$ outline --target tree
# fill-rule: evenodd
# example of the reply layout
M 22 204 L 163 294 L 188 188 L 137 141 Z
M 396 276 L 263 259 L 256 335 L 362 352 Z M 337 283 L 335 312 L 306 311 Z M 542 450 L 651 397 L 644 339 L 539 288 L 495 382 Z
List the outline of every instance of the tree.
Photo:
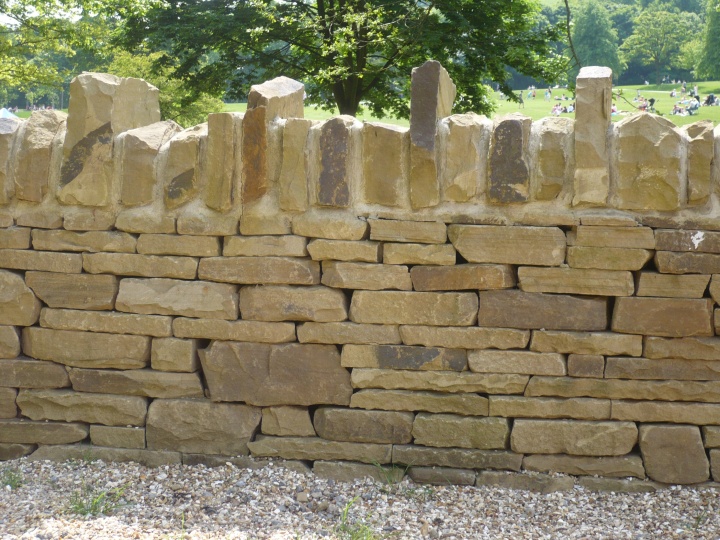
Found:
M 216 94 L 230 88 L 230 94 L 237 98 L 247 93 L 251 84 L 282 74 L 306 83 L 308 102 L 330 108 L 337 105 L 341 113 L 355 115 L 363 103 L 376 115 L 391 114 L 407 118 L 410 69 L 430 58 L 438 60 L 447 68 L 458 87 L 457 109 L 489 112 L 492 108 L 483 81 L 493 80 L 510 96 L 505 67 L 510 66 L 527 75 L 553 82 L 563 72 L 565 61 L 552 50 L 551 42 L 560 40 L 561 32 L 557 27 L 538 27 L 535 23 L 539 9 L 534 0 L 276 0 L 165 0 L 128 18 L 122 43 L 130 49 L 144 43 L 150 49 L 167 51 L 157 65 L 171 66 L 173 75 L 190 83 L 195 90 Z
M 693 14 L 682 12 L 670 12 L 665 10 L 665 6 L 657 6 L 641 12 L 635 21 L 633 34 L 626 39 L 621 48 L 627 55 L 629 59 L 637 59 L 644 65 L 653 66 L 656 78 L 656 83 L 660 84 L 663 70 L 677 64 L 683 43 L 691 39 L 693 34 Z
M 587 0 L 575 13 L 575 19 L 572 34 L 572 40 L 576 55 L 583 66 L 606 66 L 612 69 L 614 77 L 617 78 L 625 67 L 620 57 L 617 34 L 613 28 L 606 9 L 595 0 Z M 569 75 L 570 80 L 576 78 L 579 68 L 575 67 Z
M 709 0 L 707 8 L 706 22 L 699 62 L 697 68 L 697 73 L 700 78 L 715 79 L 720 78 L 720 2 L 717 0 Z

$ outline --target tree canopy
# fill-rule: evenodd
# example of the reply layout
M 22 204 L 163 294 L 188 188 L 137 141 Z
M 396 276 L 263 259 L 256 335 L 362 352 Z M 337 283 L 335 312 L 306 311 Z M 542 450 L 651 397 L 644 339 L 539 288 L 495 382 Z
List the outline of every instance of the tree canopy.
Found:
M 536 25 L 539 7 L 531 0 L 284 0 L 162 0 L 125 20 L 124 46 L 131 48 L 144 44 L 148 49 L 165 51 L 158 64 L 172 68 L 173 75 L 187 81 L 195 90 L 216 94 L 227 90 L 236 97 L 245 96 L 251 84 L 283 74 L 301 80 L 306 84 L 307 102 L 330 108 L 336 105 L 342 114 L 355 114 L 363 104 L 377 116 L 388 114 L 407 118 L 410 70 L 430 58 L 438 60 L 447 68 L 458 87 L 457 109 L 490 112 L 492 108 L 484 82 L 494 81 L 508 94 L 506 65 L 540 80 L 555 81 L 565 70 L 565 60 L 555 53 L 551 43 L 562 39 L 559 27 Z
M 607 10 L 595 0 L 587 0 L 574 12 L 575 20 L 572 35 L 573 46 L 578 58 L 584 66 L 606 66 L 612 69 L 614 77 L 618 77 L 624 68 L 624 64 L 619 53 L 618 35 L 613 28 Z M 571 72 L 569 77 L 574 80 L 579 70 L 575 68 Z

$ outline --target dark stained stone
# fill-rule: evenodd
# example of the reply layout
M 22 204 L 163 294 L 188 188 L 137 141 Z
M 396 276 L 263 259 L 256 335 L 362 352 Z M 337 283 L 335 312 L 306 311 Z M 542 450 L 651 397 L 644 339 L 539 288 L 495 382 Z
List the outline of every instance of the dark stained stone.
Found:
M 720 254 L 664 251 L 657 251 L 655 255 L 655 263 L 659 272 L 673 274 L 715 274 L 720 273 Z
M 185 193 L 192 190 L 195 186 L 195 169 L 193 168 L 185 171 L 171 179 L 167 189 L 167 197 L 170 199 L 178 199 L 183 197 Z
M 96 148 L 101 145 L 110 145 L 112 141 L 112 130 L 111 123 L 107 122 L 98 128 L 88 134 L 73 147 L 68 157 L 64 162 L 61 169 L 60 180 L 60 185 L 64 186 L 68 184 L 78 176 L 82 171 L 88 158 L 94 153 Z
M 243 186 L 243 203 L 252 202 L 260 198 L 267 192 L 268 186 L 267 155 L 268 144 L 267 135 L 266 117 L 267 109 L 263 106 L 247 110 L 243 119 L 242 126 L 243 135 L 242 140 Z
M 431 347 L 392 345 L 347 345 L 343 348 L 342 365 L 346 367 L 412 370 L 428 370 L 461 371 L 467 369 L 467 353 L 465 349 L 451 349 Z
M 489 198 L 493 201 L 499 203 L 514 203 L 527 201 L 529 196 L 529 170 L 524 158 L 525 151 L 528 141 L 530 119 L 523 117 L 511 117 L 502 120 L 497 124 L 493 133 L 491 143 L 489 165 Z
M 340 207 L 348 207 L 350 194 L 347 179 L 347 163 L 349 150 L 350 134 L 347 118 L 337 117 L 326 122 L 321 129 L 320 141 L 321 157 L 321 167 L 318 190 L 318 203 L 322 205 Z

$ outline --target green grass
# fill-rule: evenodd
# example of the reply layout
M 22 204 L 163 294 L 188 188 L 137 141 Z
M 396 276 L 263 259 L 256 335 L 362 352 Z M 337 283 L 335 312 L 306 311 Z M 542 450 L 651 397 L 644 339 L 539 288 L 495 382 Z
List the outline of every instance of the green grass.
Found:
M 350 510 L 360 497 L 355 497 L 346 504 L 341 513 L 340 520 L 336 525 L 334 532 L 340 540 L 379 540 L 383 537 L 376 534 L 372 528 L 362 520 L 351 520 L 349 517 Z
M 109 514 L 121 505 L 121 501 L 125 488 L 123 487 L 114 488 L 109 490 L 99 490 L 93 489 L 83 484 L 80 490 L 75 492 L 71 497 L 67 508 L 69 513 L 86 516 L 89 515 L 95 516 L 101 514 Z
M 13 469 L 5 469 L 0 476 L 0 487 L 8 487 L 12 490 L 18 489 L 22 484 L 24 479 L 21 473 Z

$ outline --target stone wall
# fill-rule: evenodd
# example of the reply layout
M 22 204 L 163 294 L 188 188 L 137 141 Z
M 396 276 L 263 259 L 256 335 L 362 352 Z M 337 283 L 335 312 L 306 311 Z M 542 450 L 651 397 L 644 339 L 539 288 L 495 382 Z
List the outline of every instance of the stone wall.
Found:
M 140 80 L 83 73 L 72 82 L 70 112 L 38 111 L 28 121 L 0 120 L 0 459 L 92 456 L 152 464 L 239 461 L 246 455 L 312 462 L 321 475 L 363 474 L 394 463 L 421 481 L 498 482 L 495 471 L 539 471 L 688 484 L 720 478 L 720 323 L 720 217 L 716 152 L 720 133 L 704 120 L 681 129 L 660 117 L 642 113 L 611 124 L 609 112 L 611 74 L 607 68 L 586 68 L 579 73 L 576 119 L 548 118 L 535 122 L 518 114 L 493 121 L 473 114 L 450 115 L 456 89 L 440 64 L 432 61 L 413 71 L 410 129 L 344 117 L 318 122 L 302 119 L 303 85 L 283 77 L 252 88 L 246 114 L 213 113 L 206 124 L 183 130 L 158 116 L 157 90 Z

